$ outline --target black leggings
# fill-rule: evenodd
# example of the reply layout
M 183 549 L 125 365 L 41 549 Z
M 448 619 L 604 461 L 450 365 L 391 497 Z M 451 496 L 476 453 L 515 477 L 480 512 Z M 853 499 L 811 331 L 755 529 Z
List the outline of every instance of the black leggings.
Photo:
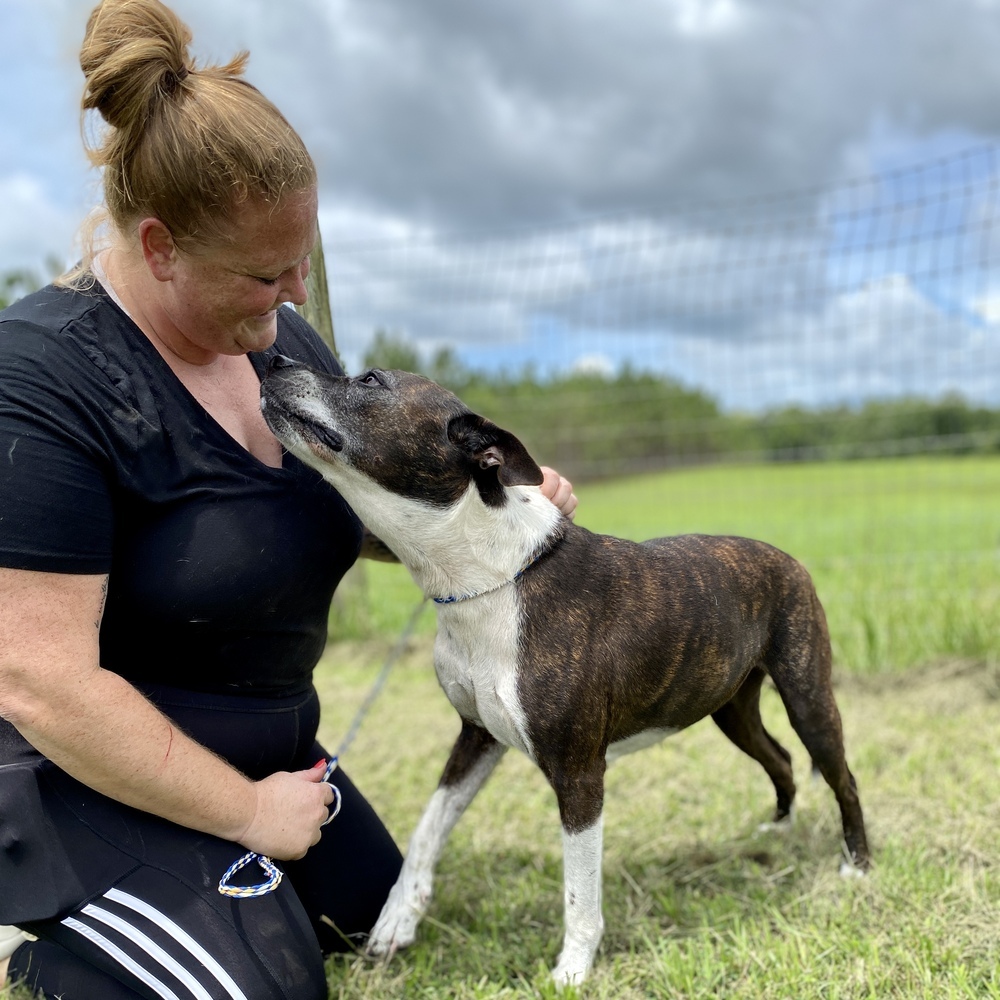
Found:
M 401 855 L 379 818 L 342 769 L 330 778 L 342 794 L 342 810 L 324 830 L 321 841 L 300 861 L 277 863 L 286 875 L 275 891 L 262 897 L 235 899 L 222 896 L 216 886 L 228 866 L 245 852 L 243 848 L 120 806 L 64 777 L 59 795 L 79 819 L 106 840 L 115 839 L 130 862 L 125 876 L 89 895 L 83 906 L 60 918 L 19 925 L 40 939 L 21 946 L 12 956 L 9 975 L 48 997 L 72 1000 L 198 999 L 203 1000 L 322 1000 L 327 994 L 322 955 L 355 948 L 372 927 L 401 866 Z M 278 770 L 302 770 L 329 756 L 314 739 L 319 707 L 313 693 L 280 703 L 270 699 L 221 698 L 208 700 L 159 689 L 146 692 L 186 731 L 255 779 Z M 258 882 L 265 876 L 254 863 L 232 879 L 235 884 Z M 71 841 L 71 829 L 59 833 Z

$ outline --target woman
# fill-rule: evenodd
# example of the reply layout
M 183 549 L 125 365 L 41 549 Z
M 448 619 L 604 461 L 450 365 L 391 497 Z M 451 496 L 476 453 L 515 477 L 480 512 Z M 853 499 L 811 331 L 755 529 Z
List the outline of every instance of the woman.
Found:
M 28 932 L 11 954 L 9 974 L 48 996 L 77 1000 L 183 996 L 305 999 L 327 995 L 322 954 L 345 949 L 371 927 L 399 870 L 400 854 L 375 813 L 341 770 L 342 813 L 320 833 L 334 792 L 322 780 L 327 753 L 315 740 L 319 709 L 310 674 L 324 647 L 329 598 L 361 548 L 362 526 L 335 492 L 279 446 L 259 415 L 259 380 L 276 352 L 337 373 L 340 367 L 309 326 L 283 304 L 303 302 L 317 215 L 316 170 L 301 141 L 274 106 L 241 78 L 245 54 L 224 67 L 195 67 L 186 52 L 191 33 L 159 0 L 105 0 L 91 15 L 80 59 L 86 78 L 84 109 L 97 109 L 109 126 L 90 153 L 103 171 L 109 242 L 63 282 L 25 298 L 0 315 L 0 765 L 0 922 Z M 249 901 L 218 894 L 218 877 L 247 849 L 282 860 L 286 877 L 273 893 Z M 544 490 L 569 514 L 576 503 L 568 483 L 549 470 Z

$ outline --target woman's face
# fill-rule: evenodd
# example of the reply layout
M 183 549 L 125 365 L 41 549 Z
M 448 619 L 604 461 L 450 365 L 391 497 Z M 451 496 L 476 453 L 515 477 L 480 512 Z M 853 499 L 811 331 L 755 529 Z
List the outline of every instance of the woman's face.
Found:
M 236 355 L 261 351 L 273 345 L 277 330 L 276 310 L 287 301 L 300 306 L 306 299 L 305 279 L 310 267 L 309 255 L 317 240 L 317 196 L 314 188 L 284 196 L 277 205 L 251 200 L 238 207 L 225 242 L 191 252 L 175 251 L 177 255 L 160 304 L 169 319 L 167 345 L 179 355 L 195 363 L 219 354 Z

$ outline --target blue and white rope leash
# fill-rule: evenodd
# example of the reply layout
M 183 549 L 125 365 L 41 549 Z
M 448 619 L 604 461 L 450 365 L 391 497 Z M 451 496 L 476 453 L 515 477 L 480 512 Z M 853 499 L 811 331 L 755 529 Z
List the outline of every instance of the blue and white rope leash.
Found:
M 228 868 L 218 885 L 218 892 L 227 897 L 240 899 L 261 897 L 275 890 L 283 879 L 283 873 L 269 857 L 249 851 Z M 326 827 L 339 813 L 343 802 L 339 788 L 329 780 L 338 766 L 339 758 L 353 742 L 362 721 L 387 680 L 390 670 L 403 651 L 426 604 L 425 599 L 417 605 L 372 687 L 356 714 L 337 752 L 327 763 L 322 782 L 330 785 L 334 793 L 334 798 L 329 815 L 320 827 Z M 236 873 L 256 861 L 267 877 L 262 883 L 248 886 L 234 886 L 229 883 Z
M 232 898 L 253 898 L 265 895 L 277 888 L 283 877 L 283 873 L 269 857 L 252 852 L 248 852 L 231 865 L 220 881 L 218 887 L 220 894 Z M 322 782 L 330 785 L 334 793 L 334 798 L 329 815 L 320 827 L 325 827 L 340 813 L 342 798 L 339 788 L 329 780 L 338 765 L 338 756 L 334 755 L 327 763 Z M 235 874 L 253 862 L 257 863 L 267 876 L 266 881 L 250 886 L 237 886 L 229 884 Z

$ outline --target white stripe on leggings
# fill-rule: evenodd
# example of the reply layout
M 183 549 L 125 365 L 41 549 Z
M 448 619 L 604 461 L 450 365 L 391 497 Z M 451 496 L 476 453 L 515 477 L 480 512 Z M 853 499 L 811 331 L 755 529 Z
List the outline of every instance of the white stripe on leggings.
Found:
M 174 992 L 109 940 L 98 932 L 70 916 L 60 921 L 64 926 L 77 932 L 87 939 L 114 959 L 134 976 L 152 989 L 164 1000 L 180 1000 Z
M 137 912 L 157 925 L 192 954 L 208 971 L 212 973 L 233 1000 L 248 1000 L 246 995 L 216 959 L 209 954 L 207 950 L 171 919 L 148 903 L 132 895 L 114 888 L 105 893 L 105 898 Z
M 111 928 L 136 945 L 176 978 L 181 981 L 196 1000 L 213 1000 L 211 995 L 194 976 L 193 974 L 148 936 L 120 916 L 89 903 L 78 912 Z

